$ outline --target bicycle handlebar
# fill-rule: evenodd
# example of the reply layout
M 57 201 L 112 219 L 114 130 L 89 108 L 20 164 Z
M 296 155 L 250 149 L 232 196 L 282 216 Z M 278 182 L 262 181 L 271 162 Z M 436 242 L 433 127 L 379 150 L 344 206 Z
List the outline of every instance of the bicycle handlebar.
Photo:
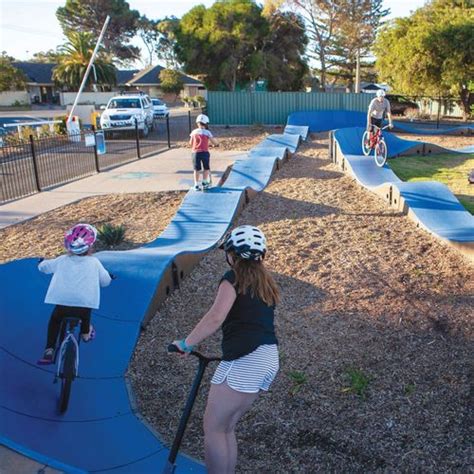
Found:
M 196 351 L 191 351 L 189 354 L 194 356 L 201 360 L 205 361 L 206 363 L 214 361 L 221 361 L 221 358 L 215 357 L 208 357 Z M 167 348 L 167 352 L 170 353 L 175 353 L 184 354 L 186 353 L 182 351 L 174 344 L 169 344 Z

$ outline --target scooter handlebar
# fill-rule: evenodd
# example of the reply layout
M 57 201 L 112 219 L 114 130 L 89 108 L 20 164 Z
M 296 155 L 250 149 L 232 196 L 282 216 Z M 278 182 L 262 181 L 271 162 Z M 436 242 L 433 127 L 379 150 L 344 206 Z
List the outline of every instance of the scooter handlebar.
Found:
M 222 359 L 215 357 L 207 357 L 200 353 L 196 351 L 191 351 L 189 354 L 194 356 L 207 362 L 215 361 L 219 361 Z M 186 353 L 182 351 L 174 344 L 169 344 L 167 348 L 167 352 L 170 353 L 175 353 L 184 354 Z

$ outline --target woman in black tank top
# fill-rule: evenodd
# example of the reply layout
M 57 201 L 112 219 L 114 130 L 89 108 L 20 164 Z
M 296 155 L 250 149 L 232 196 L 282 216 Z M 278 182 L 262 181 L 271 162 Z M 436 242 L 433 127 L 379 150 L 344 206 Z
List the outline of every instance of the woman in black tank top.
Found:
M 219 365 L 212 380 L 204 417 L 205 449 L 206 466 L 209 474 L 234 473 L 237 461 L 237 444 L 235 434 L 235 426 L 244 413 L 249 409 L 261 390 L 268 390 L 279 368 L 277 342 L 274 326 L 274 309 L 279 300 L 279 291 L 272 277 L 263 264 L 266 251 L 266 240 L 264 235 L 258 228 L 251 226 L 240 226 L 233 230 L 221 246 L 226 252 L 226 258 L 232 269 L 223 276 L 220 282 L 216 298 L 211 308 L 186 338 L 173 343 L 183 352 L 190 352 L 193 347 L 222 327 L 223 335 L 222 345 L 223 360 Z

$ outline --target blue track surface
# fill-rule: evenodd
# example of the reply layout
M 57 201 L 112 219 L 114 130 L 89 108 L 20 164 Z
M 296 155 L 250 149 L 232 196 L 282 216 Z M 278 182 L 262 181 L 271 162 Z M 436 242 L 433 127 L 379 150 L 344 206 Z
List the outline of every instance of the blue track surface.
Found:
M 435 145 L 425 142 L 401 139 L 392 133 L 385 130 L 383 134 L 388 150 L 388 156 L 391 157 L 402 155 L 424 154 L 447 153 L 474 153 L 474 146 L 470 146 L 462 148 L 456 149 L 445 148 L 438 145 Z M 344 154 L 357 155 L 362 153 L 362 137 L 366 128 L 357 127 L 355 128 L 346 128 L 334 131 L 334 135 L 339 144 L 341 150 Z
M 286 124 L 284 131 L 285 134 L 293 134 L 300 135 L 302 140 L 307 140 L 307 139 L 309 132 L 309 127 L 307 126 L 287 125 Z
M 322 110 L 320 111 L 311 111 L 293 112 L 288 116 L 287 125 L 298 126 L 309 126 L 309 131 L 313 133 L 334 130 L 332 129 L 355 127 L 365 127 L 367 122 L 367 113 L 356 111 Z
M 334 132 L 334 137 L 345 160 L 356 180 L 365 187 L 375 192 L 385 186 L 385 188 L 391 187 L 391 192 L 399 205 L 401 199 L 417 221 L 423 228 L 442 239 L 458 244 L 470 244 L 466 249 L 466 253 L 471 254 L 474 243 L 474 218 L 459 202 L 447 186 L 438 182 L 402 182 L 393 172 L 387 163 L 382 169 L 376 165 L 372 156 L 365 157 L 361 153 L 361 140 L 364 129 L 360 128 L 341 129 Z M 403 140 L 387 132 L 384 136 L 391 156 L 406 153 L 412 153 L 414 149 L 420 146 L 420 142 L 415 142 Z M 456 151 L 466 153 L 465 149 Z
M 92 314 L 98 337 L 93 343 L 81 345 L 80 375 L 74 382 L 69 411 L 60 417 L 56 411 L 57 386 L 53 384 L 53 368 L 35 365 L 44 347 L 46 327 L 52 307 L 42 303 L 50 278 L 37 271 L 37 259 L 24 259 L 0 265 L 0 301 L 2 330 L 0 334 L 0 371 L 5 382 L 0 391 L 0 442 L 21 453 L 55 468 L 69 472 L 151 473 L 161 472 L 169 452 L 157 436 L 136 416 L 124 376 L 137 341 L 141 323 L 148 312 L 161 282 L 169 278 L 171 265 L 180 255 L 201 254 L 213 248 L 229 228 L 240 207 L 247 187 L 260 192 L 268 183 L 278 160 L 284 158 L 287 151 L 294 152 L 298 146 L 300 133 L 270 136 L 235 163 L 224 186 L 212 189 L 207 192 L 188 192 L 172 221 L 158 238 L 141 248 L 127 251 L 101 252 L 95 254 L 117 278 L 110 287 L 103 289 L 100 310 Z M 196 473 L 206 472 L 202 465 L 184 456 L 179 456 L 177 472 Z
M 395 130 L 400 131 L 423 135 L 439 135 L 448 134 L 463 135 L 474 134 L 474 125 L 462 125 L 437 129 L 433 128 L 424 128 L 404 122 L 394 121 Z

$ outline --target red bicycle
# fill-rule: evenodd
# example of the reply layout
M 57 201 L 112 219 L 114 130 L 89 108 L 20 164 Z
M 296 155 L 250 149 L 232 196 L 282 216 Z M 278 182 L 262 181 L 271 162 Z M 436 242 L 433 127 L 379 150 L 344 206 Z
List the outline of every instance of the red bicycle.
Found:
M 377 127 L 376 125 L 371 125 L 375 131 L 371 133 L 371 132 L 366 130 L 363 135 L 362 140 L 362 150 L 364 155 L 368 156 L 373 149 L 374 151 L 374 158 L 376 163 L 378 167 L 383 167 L 386 162 L 387 158 L 387 146 L 383 137 L 382 131 L 389 127 L 389 125 L 382 128 Z

